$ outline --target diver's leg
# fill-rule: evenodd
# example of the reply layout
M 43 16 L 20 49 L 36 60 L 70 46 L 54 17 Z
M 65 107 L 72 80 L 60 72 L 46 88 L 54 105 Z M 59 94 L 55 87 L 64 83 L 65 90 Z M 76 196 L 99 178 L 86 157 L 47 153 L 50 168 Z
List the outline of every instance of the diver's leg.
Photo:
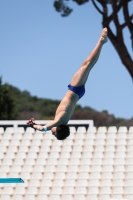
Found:
M 80 86 L 86 83 L 88 76 L 90 71 L 97 61 L 99 57 L 103 44 L 107 42 L 107 28 L 104 28 L 102 31 L 102 32 L 98 41 L 98 42 L 95 47 L 92 51 L 90 55 L 88 57 L 83 63 L 77 72 L 76 72 L 71 81 L 71 85 L 74 86 Z

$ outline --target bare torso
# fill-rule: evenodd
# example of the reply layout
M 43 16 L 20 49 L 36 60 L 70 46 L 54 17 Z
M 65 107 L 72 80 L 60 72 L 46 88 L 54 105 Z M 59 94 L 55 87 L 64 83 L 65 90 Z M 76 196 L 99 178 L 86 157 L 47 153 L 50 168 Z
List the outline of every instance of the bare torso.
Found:
M 60 103 L 56 111 L 55 115 L 55 119 L 59 119 L 61 120 L 61 124 L 67 124 L 67 123 L 71 117 L 74 111 L 76 104 L 79 99 L 78 95 L 77 95 L 73 92 L 70 90 L 69 89 Z

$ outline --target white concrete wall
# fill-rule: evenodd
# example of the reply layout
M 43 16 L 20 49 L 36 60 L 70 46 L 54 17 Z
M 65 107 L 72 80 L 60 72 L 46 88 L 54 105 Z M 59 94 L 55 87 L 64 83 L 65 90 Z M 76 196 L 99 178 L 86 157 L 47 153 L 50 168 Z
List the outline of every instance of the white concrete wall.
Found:
M 14 131 L 15 133 L 18 127 L 18 125 L 27 125 L 26 123 L 28 122 L 25 120 L 0 120 L 0 124 L 1 126 L 4 125 L 11 125 L 14 127 Z M 94 125 L 94 124 L 93 120 L 70 120 L 68 123 L 68 125 L 74 124 L 77 125 L 75 124 L 83 125 L 81 124 L 89 125 L 89 127 L 93 127 Z M 53 120 L 36 120 L 35 123 L 40 124 L 44 124 L 44 125 L 52 121 Z

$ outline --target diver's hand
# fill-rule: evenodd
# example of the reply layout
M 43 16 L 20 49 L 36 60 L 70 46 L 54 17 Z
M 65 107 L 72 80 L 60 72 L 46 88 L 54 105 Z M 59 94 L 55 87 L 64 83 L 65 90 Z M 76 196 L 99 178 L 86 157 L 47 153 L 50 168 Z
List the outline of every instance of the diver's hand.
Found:
M 26 124 L 31 125 L 29 126 L 35 129 L 34 126 L 35 125 L 37 124 L 35 123 L 34 122 L 34 118 L 32 118 L 26 122 L 28 123 Z
M 26 122 L 28 123 L 26 124 L 30 124 L 29 125 L 34 123 L 34 118 L 32 118 Z

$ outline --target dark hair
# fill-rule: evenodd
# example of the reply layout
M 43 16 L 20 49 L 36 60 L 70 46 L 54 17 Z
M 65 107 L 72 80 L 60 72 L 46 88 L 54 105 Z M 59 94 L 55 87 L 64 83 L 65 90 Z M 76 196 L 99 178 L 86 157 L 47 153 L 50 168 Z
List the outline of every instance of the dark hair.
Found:
M 57 133 L 56 137 L 58 140 L 62 140 L 66 139 L 66 136 L 67 138 L 70 134 L 70 131 L 69 126 L 65 125 L 60 125 L 59 128 L 60 126 L 60 130 L 57 131 Z

